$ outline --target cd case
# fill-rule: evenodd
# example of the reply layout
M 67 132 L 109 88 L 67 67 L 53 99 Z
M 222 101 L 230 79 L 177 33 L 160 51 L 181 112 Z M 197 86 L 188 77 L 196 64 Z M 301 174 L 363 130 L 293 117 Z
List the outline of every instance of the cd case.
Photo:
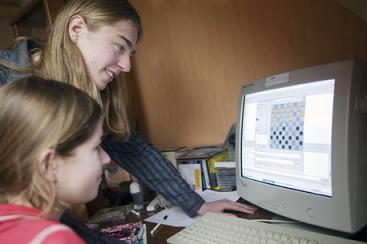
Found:
M 141 221 L 136 223 L 132 223 L 107 227 L 100 230 L 100 232 L 104 235 L 111 237 L 118 240 L 123 240 L 127 243 L 131 244 L 146 243 L 146 229 L 145 225 L 143 225 Z

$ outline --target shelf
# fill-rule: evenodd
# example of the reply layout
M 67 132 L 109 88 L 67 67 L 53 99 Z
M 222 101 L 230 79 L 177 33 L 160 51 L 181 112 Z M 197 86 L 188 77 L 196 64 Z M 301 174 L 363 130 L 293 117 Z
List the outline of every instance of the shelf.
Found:
M 14 31 L 15 37 L 26 36 L 32 37 L 44 40 L 46 40 L 49 32 L 52 27 L 52 23 L 58 12 L 65 3 L 65 0 L 32 0 L 12 19 L 10 23 L 12 26 Z

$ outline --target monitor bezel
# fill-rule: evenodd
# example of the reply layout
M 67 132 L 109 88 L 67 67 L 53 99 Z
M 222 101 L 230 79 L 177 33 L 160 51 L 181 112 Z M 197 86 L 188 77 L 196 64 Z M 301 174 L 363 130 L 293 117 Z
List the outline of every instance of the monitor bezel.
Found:
M 238 110 L 236 149 L 236 156 L 237 170 L 236 174 L 237 182 L 237 190 L 240 196 L 246 200 L 260 207 L 280 215 L 307 223 L 323 227 L 346 232 L 354 232 L 359 227 L 354 226 L 352 219 L 353 215 L 352 204 L 350 200 L 353 199 L 352 182 L 349 172 L 354 163 L 353 161 L 348 166 L 345 162 L 351 161 L 348 154 L 349 128 L 349 120 L 353 98 L 351 93 L 353 64 L 353 60 L 295 70 L 287 73 L 288 81 L 277 83 L 273 85 L 267 85 L 267 79 L 261 79 L 245 85 L 241 88 Z M 241 129 L 242 124 L 243 100 L 246 95 L 260 91 L 285 87 L 291 85 L 301 84 L 328 79 L 335 79 L 332 136 L 332 187 L 333 195 L 329 197 L 267 184 L 241 177 L 240 162 L 242 151 L 240 147 Z

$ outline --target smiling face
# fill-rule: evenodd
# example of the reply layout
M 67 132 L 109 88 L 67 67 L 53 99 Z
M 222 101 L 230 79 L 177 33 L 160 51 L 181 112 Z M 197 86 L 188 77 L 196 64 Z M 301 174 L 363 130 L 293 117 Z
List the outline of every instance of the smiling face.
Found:
M 138 36 L 135 24 L 129 20 L 122 20 L 117 22 L 112 25 L 105 25 L 93 31 L 89 30 L 82 17 L 78 16 L 74 16 L 71 20 L 69 26 L 69 33 L 70 37 L 80 50 L 85 62 L 88 73 L 89 76 L 96 86 L 98 90 L 104 90 L 108 83 L 112 81 L 120 72 L 129 72 L 131 68 L 130 57 L 134 53 Z
M 103 166 L 110 162 L 110 158 L 104 150 L 100 147 L 102 132 L 102 122 L 100 121 L 92 136 L 86 141 L 73 150 L 71 156 L 56 156 L 55 160 L 56 162 L 56 197 L 58 200 L 71 205 L 85 203 L 92 200 L 97 197 L 99 186 L 101 182 L 101 177 L 103 170 Z

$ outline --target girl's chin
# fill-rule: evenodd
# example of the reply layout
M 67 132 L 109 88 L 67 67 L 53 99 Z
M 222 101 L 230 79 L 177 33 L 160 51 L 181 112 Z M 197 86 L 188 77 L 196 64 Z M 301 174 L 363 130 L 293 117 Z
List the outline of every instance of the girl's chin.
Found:
M 96 84 L 96 88 L 100 91 L 103 91 L 106 87 L 107 84 L 99 84 L 97 86 Z
M 106 88 L 107 84 L 111 81 L 107 80 L 98 80 L 100 81 L 93 80 L 93 82 L 95 85 L 97 89 L 97 90 L 102 91 Z
M 112 80 L 107 80 L 109 81 L 101 81 L 99 85 L 97 85 L 97 89 L 101 91 L 103 91 L 111 81 Z

